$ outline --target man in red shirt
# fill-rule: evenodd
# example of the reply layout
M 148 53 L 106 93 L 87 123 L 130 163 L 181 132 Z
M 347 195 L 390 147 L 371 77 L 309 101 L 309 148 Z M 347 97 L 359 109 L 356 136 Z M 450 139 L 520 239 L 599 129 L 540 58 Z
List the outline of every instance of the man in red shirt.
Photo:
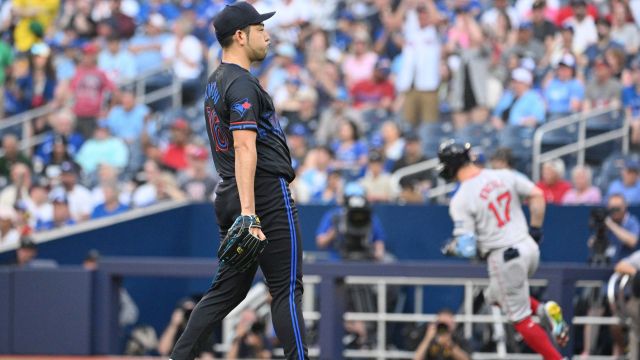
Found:
M 78 67 L 74 76 L 71 80 L 70 87 L 75 100 L 73 111 L 77 118 L 77 130 L 87 139 L 93 136 L 97 119 L 101 116 L 104 109 L 105 93 L 110 92 L 117 93 L 116 85 L 110 81 L 105 73 L 97 67 L 97 53 L 100 51 L 96 43 L 87 43 L 83 49 L 84 55 Z
M 377 61 L 372 77 L 370 79 L 362 80 L 356 83 L 351 90 L 351 95 L 354 107 L 360 109 L 380 109 L 390 111 L 395 97 L 395 89 L 392 81 L 389 80 L 390 68 L 391 64 L 389 59 L 382 58 Z
M 555 159 L 544 163 L 542 166 L 542 179 L 535 185 L 543 190 L 546 202 L 552 204 L 561 204 L 562 199 L 566 192 L 570 190 L 572 186 L 570 182 L 564 179 L 565 173 L 565 167 L 564 162 L 560 159 Z
M 182 118 L 178 118 L 172 126 L 171 141 L 163 152 L 162 159 L 163 165 L 175 171 L 183 170 L 188 166 L 187 155 L 187 146 L 190 134 L 190 130 L 188 122 Z

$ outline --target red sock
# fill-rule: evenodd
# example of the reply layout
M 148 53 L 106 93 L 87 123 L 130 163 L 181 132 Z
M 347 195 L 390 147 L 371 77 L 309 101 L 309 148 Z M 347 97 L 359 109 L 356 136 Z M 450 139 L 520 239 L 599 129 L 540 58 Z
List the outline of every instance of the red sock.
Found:
M 539 308 L 540 303 L 538 300 L 533 297 L 529 296 L 530 302 L 530 306 L 533 314 L 537 314 L 538 306 Z
M 547 333 L 537 324 L 532 321 L 530 316 L 515 324 L 514 325 L 516 330 L 522 335 L 525 342 L 529 347 L 537 353 L 543 356 L 543 360 L 560 360 L 563 358 L 556 349 L 548 337 Z

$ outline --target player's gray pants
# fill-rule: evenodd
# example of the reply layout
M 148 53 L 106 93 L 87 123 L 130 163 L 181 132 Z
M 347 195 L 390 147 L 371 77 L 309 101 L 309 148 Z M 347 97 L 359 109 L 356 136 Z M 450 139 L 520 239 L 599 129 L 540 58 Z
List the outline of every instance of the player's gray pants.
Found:
M 485 297 L 489 303 L 498 303 L 511 322 L 515 323 L 531 315 L 529 285 L 528 278 L 538 269 L 540 252 L 537 244 L 532 238 L 528 238 L 512 246 L 495 250 L 490 253 L 487 259 L 490 282 L 489 286 L 485 293 Z

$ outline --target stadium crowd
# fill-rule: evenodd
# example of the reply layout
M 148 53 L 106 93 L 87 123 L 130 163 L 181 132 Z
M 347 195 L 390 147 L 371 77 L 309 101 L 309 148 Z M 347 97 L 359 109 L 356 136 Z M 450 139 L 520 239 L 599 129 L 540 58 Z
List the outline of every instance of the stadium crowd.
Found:
M 547 0 L 249 0 L 259 11 L 277 9 L 276 15 L 266 23 L 273 44 L 270 56 L 253 70 L 272 97 L 288 139 L 298 178 L 292 186 L 298 203 L 339 204 L 346 183 L 359 182 L 371 203 L 426 203 L 437 178 L 430 172 L 409 175 L 396 184 L 392 172 L 433 157 L 444 136 L 473 141 L 478 161 L 513 167 L 530 174 L 531 147 L 522 152 L 500 138 L 523 128 L 530 143 L 533 128 L 577 112 L 620 105 L 631 122 L 632 150 L 640 146 L 640 2 L 631 0 Z M 28 127 L 2 125 L 2 139 L 0 211 L 0 244 L 17 242 L 20 234 L 50 229 L 153 204 L 166 199 L 212 200 L 217 180 L 210 157 L 201 100 L 207 75 L 219 62 L 220 48 L 211 30 L 211 19 L 227 2 L 223 0 L 1 0 L 0 5 L 0 117 L 8 117 L 48 105 L 53 111 L 32 118 Z M 611 194 L 623 193 L 628 204 L 640 204 L 640 164 L 632 157 L 615 164 L 605 161 L 615 176 L 596 183 L 599 167 L 578 166 L 566 171 L 574 162 L 555 160 L 543 165 L 541 183 L 549 202 L 557 204 L 600 204 Z M 145 76 L 144 90 L 149 91 L 180 81 L 184 106 L 175 109 L 162 100 L 145 104 L 139 96 L 137 78 Z M 616 117 L 603 119 L 609 128 L 620 126 Z M 20 147 L 23 139 L 31 139 L 35 146 Z

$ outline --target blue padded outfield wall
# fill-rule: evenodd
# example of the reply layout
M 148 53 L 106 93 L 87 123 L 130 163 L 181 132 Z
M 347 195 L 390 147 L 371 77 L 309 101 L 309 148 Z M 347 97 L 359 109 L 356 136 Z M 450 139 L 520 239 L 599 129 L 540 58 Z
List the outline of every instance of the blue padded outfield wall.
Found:
M 61 265 L 79 265 L 90 249 L 98 249 L 103 256 L 157 256 L 214 258 L 219 239 L 212 203 L 195 204 L 89 231 L 39 245 L 39 258 L 54 259 Z M 382 222 L 387 236 L 387 250 L 401 260 L 445 260 L 439 250 L 442 244 L 450 235 L 452 225 L 445 206 L 378 206 L 374 210 Z M 185 296 L 202 292 L 207 289 L 213 275 L 213 268 L 211 277 L 199 279 L 169 278 L 125 278 L 124 284 L 134 300 L 140 307 L 139 323 L 150 324 L 161 332 L 169 320 L 176 302 Z M 587 227 L 590 207 L 559 207 L 549 206 L 544 227 L 545 237 L 542 247 L 542 261 L 585 263 L 588 256 L 587 240 L 589 232 Z M 314 238 L 316 228 L 323 214 L 330 208 L 322 206 L 300 206 L 299 211 L 305 251 L 316 250 Z M 3 329 L 7 323 L 0 312 L 0 344 L 12 340 L 15 346 L 21 346 L 18 339 L 6 339 L 7 334 Z M 89 311 L 86 294 L 78 294 L 83 311 Z M 0 293 L 0 305 L 12 302 Z M 0 262 L 6 261 L 11 254 L 0 254 Z M 5 276 L 0 276 L 0 286 L 9 279 Z M 78 281 L 88 281 L 80 274 L 76 274 Z M 22 293 L 24 287 L 15 287 L 16 294 Z M 632 213 L 640 214 L 640 208 L 633 208 Z M 30 274 L 19 275 L 27 281 Z M 39 304 L 28 304 L 31 309 Z M 14 287 L 19 278 L 13 278 Z M 63 291 L 59 299 L 63 304 Z M 21 316 L 27 313 L 15 312 Z

